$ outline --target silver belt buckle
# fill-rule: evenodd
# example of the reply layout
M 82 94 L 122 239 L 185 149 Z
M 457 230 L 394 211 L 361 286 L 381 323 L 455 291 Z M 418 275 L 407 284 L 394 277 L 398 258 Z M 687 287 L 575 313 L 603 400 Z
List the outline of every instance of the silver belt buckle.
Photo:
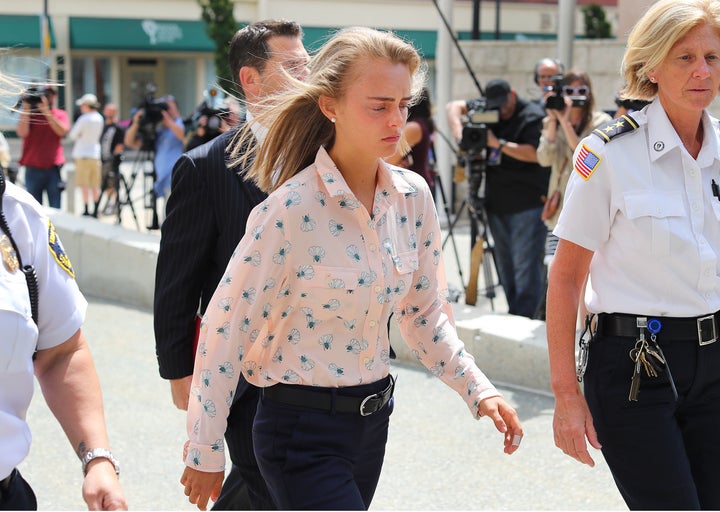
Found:
M 373 414 L 378 411 L 377 410 L 370 412 L 365 412 L 365 406 L 368 401 L 372 399 L 381 398 L 381 394 L 379 393 L 375 393 L 364 398 L 360 405 L 359 411 L 361 416 L 368 416 Z
M 700 346 L 708 345 L 713 343 L 717 341 L 717 332 L 716 328 L 714 315 L 709 315 L 697 319 L 698 342 Z M 709 339 L 703 339 L 703 322 L 710 322 L 712 337 Z

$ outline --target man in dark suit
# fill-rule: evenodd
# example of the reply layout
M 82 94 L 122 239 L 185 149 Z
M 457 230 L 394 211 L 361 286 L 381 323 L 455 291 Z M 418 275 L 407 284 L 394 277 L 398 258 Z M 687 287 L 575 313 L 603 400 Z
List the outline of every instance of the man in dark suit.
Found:
M 196 320 L 203 313 L 224 272 L 231 255 L 245 231 L 246 221 L 250 211 L 266 197 L 255 185 L 242 179 L 245 169 L 230 163 L 233 137 L 239 126 L 181 156 L 173 168 L 172 191 L 166 207 L 166 218 L 162 226 L 155 285 L 154 314 L 156 349 L 161 377 L 170 380 L 173 403 L 180 409 L 187 410 L 194 364 Z M 254 23 L 238 31 L 230 42 L 229 61 L 240 95 L 244 97 L 249 122 L 263 98 L 285 86 L 288 74 L 300 80 L 306 76 L 309 57 L 302 43 L 302 29 L 293 21 L 267 20 Z M 225 437 L 227 450 L 233 465 L 213 508 L 217 510 L 240 509 L 268 509 L 275 508 L 255 462 L 252 443 L 252 426 L 258 395 L 257 389 L 247 384 L 241 377 L 232 405 Z M 252 125 L 258 143 L 262 142 L 262 131 Z

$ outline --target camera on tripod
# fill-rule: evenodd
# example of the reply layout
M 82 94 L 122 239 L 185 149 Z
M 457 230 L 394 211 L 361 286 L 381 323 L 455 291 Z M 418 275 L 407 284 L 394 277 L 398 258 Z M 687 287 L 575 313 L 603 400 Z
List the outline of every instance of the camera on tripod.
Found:
M 544 92 L 553 92 L 545 100 L 545 109 L 563 111 L 566 106 L 565 96 L 571 99 L 573 107 L 582 107 L 588 102 L 589 87 L 585 85 L 575 87 L 563 84 L 564 80 L 563 75 L 557 75 L 552 78 L 554 84 L 545 88 Z
M 140 129 L 144 135 L 151 136 L 154 140 L 156 125 L 162 121 L 163 117 L 162 113 L 170 108 L 164 98 L 155 99 L 155 94 L 156 88 L 152 85 L 148 85 L 146 94 L 141 103 L 135 108 L 138 110 L 143 109 L 143 114 L 140 120 Z

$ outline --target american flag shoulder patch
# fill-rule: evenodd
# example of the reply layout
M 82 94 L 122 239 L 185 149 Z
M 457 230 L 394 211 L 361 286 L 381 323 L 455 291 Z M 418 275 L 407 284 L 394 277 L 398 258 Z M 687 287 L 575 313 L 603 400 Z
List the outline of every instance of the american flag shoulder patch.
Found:
M 574 167 L 576 171 L 583 179 L 587 181 L 593 173 L 602 159 L 584 144 L 583 144 L 576 158 Z

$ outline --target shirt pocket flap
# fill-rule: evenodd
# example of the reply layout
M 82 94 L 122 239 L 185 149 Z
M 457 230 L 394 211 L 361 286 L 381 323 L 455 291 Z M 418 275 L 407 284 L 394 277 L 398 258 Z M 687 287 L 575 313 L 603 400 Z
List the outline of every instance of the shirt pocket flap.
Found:
M 628 192 L 624 194 L 627 215 L 629 219 L 635 219 L 643 217 L 650 217 L 661 218 L 683 216 L 685 215 L 685 209 L 682 194 L 678 191 L 643 191 L 639 192 Z

